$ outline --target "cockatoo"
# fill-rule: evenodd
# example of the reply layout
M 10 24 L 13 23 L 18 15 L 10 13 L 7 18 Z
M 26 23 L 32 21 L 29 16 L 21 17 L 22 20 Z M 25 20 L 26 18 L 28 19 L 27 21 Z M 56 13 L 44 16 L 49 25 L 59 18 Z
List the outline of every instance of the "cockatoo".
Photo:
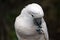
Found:
M 18 40 L 49 40 L 48 33 L 47 29 L 46 24 L 43 18 L 44 14 L 42 7 L 38 4 L 37 3 L 34 3 L 30 4 L 26 6 L 24 7 L 26 8 L 23 8 L 20 15 L 16 17 L 15 24 L 14 24 L 17 37 L 18 37 Z

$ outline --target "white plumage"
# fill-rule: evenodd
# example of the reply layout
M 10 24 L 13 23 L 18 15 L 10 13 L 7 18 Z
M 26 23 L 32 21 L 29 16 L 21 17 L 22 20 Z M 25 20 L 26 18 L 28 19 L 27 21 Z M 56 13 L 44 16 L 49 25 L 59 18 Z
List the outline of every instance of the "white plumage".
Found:
M 15 29 L 18 39 L 19 40 L 49 40 L 47 29 L 46 24 L 43 18 L 44 14 L 42 9 L 41 6 L 35 3 L 33 3 L 28 5 L 24 8 L 23 8 L 20 15 L 16 17 L 15 24 Z M 34 20 L 35 18 L 41 18 L 41 25 L 40 26 L 43 28 L 40 28 L 42 30 L 41 35 L 40 33 L 39 35 L 40 29 L 39 32 L 35 30 L 38 29 L 39 29 L 38 26 L 38 25 L 34 24 Z M 39 19 L 37 19 L 37 20 L 38 20 Z

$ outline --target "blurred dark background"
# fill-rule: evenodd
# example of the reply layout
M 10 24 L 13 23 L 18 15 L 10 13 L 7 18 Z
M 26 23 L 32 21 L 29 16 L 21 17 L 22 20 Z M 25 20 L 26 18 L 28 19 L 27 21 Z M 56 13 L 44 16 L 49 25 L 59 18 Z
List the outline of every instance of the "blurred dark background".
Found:
M 0 0 L 0 40 L 17 40 L 17 39 L 14 27 L 14 23 L 16 16 L 18 16 L 20 14 L 22 7 L 23 9 L 25 5 L 26 6 L 28 4 L 33 3 L 37 3 L 41 5 L 43 9 L 45 14 L 44 18 L 47 24 L 47 26 L 49 34 L 50 40 L 60 40 L 60 20 L 59 22 L 60 18 L 60 0 Z

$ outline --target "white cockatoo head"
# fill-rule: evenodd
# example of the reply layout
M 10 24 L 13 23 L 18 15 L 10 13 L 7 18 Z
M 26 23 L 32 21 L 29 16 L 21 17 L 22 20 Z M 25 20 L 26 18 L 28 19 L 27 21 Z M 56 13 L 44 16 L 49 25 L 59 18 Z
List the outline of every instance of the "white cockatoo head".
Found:
M 43 16 L 44 16 L 43 10 L 41 6 L 35 3 L 31 3 L 33 4 L 30 4 L 26 6 L 24 7 L 26 8 L 23 8 L 20 15 L 18 16 L 22 17 L 20 16 L 27 18 L 28 20 L 28 17 L 30 21 L 33 20 L 34 24 L 38 26 L 39 28 L 43 28 L 39 25 L 41 25 Z
M 43 10 L 41 6 L 35 3 L 34 3 L 27 5 L 24 9 L 23 7 L 22 13 L 24 13 L 24 12 L 29 14 L 33 16 L 35 18 L 40 18 L 44 16 Z

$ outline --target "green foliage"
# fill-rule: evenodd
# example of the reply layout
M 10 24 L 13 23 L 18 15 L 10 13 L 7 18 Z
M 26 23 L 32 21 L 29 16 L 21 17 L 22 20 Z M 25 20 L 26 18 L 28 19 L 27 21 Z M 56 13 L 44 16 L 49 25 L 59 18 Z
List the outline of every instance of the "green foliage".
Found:
M 16 10 L 9 10 L 11 11 L 7 12 L 7 14 L 5 18 L 9 29 L 10 29 L 8 33 L 8 35 L 10 39 L 11 40 L 17 40 L 17 39 L 14 26 L 15 19 L 17 15 L 18 14 Z

